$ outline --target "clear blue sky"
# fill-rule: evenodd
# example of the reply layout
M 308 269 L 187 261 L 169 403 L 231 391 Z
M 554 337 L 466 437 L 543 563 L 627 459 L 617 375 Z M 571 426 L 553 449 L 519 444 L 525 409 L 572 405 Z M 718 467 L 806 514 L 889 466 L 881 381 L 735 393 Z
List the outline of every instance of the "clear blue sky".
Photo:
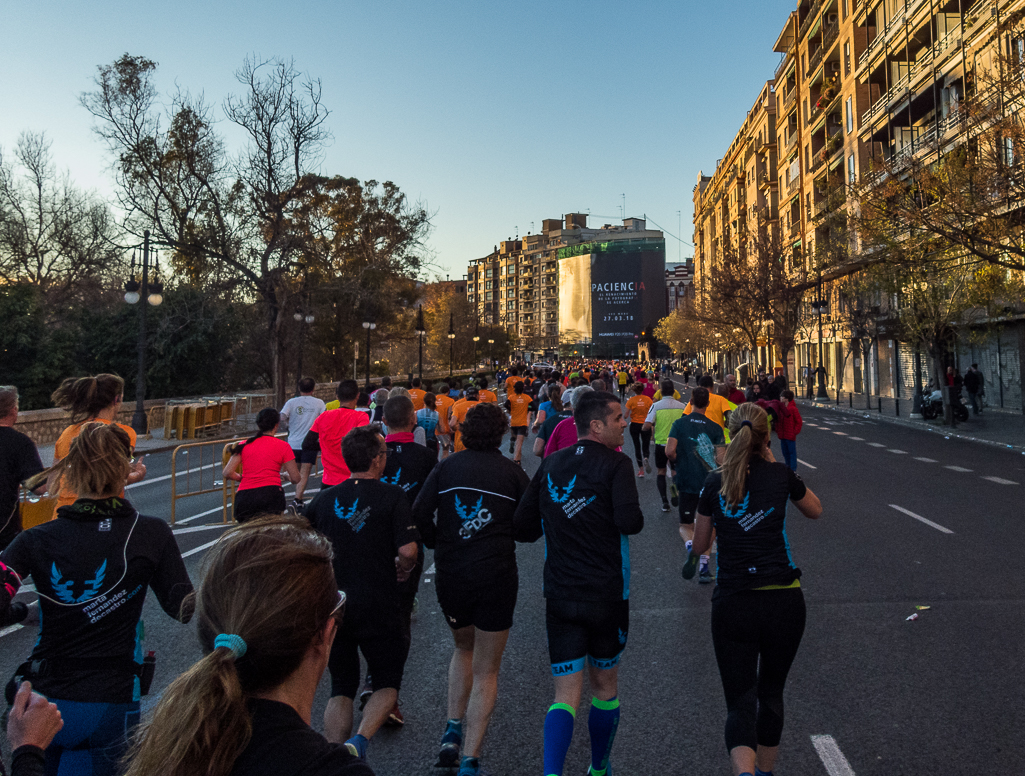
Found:
M 682 210 L 684 240 L 691 241 L 691 194 L 699 169 L 709 175 L 780 59 L 770 50 L 795 0 L 681 0 L 622 2 L 480 2 L 222 1 L 161 3 L 108 0 L 97 2 L 3 2 L 4 60 L 0 73 L 0 146 L 9 151 L 22 129 L 47 131 L 58 167 L 69 169 L 76 183 L 108 195 L 112 188 L 106 158 L 77 97 L 89 88 L 97 67 L 127 52 L 158 61 L 158 84 L 167 91 L 179 84 L 217 104 L 236 87 L 232 74 L 247 55 L 292 57 L 300 69 L 322 80 L 333 140 L 320 172 L 392 181 L 435 212 L 431 244 L 442 272 L 461 277 L 469 260 L 485 255 L 497 241 L 540 229 L 542 219 L 590 209 L 592 226 L 620 217 L 623 193 L 628 217 L 645 215 L 675 235 Z M 679 253 L 675 241 L 667 238 L 667 258 L 674 261 Z

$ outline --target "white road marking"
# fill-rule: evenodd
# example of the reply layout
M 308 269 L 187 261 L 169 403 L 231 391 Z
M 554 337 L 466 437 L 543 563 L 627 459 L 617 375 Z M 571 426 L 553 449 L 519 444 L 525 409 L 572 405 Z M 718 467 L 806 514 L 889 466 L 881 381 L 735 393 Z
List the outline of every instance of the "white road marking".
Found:
M 188 517 L 183 519 L 177 520 L 175 524 L 185 524 L 200 518 L 207 516 L 216 512 L 221 512 L 223 508 L 221 505 L 217 507 Z
M 929 458 L 925 457 L 915 457 L 914 460 L 915 460 L 927 463 L 935 463 L 938 462 L 934 459 Z
M 143 481 L 126 486 L 125 490 L 131 489 L 168 480 L 170 480 L 172 476 L 171 474 L 161 476 L 150 479 L 144 479 Z M 218 464 L 210 464 L 194 469 L 177 472 L 174 476 L 180 477 L 186 475 L 189 471 L 196 472 L 211 468 Z
M 944 533 L 949 534 L 955 533 L 949 529 L 904 508 L 894 504 L 890 504 L 889 506 L 894 509 Z
M 870 446 L 878 448 L 884 448 L 885 446 L 886 445 L 880 443 L 874 442 L 868 442 L 867 444 Z
M 887 451 L 894 454 L 898 454 L 900 455 L 907 454 L 907 452 L 902 450 L 896 449 L 888 449 Z
M 797 459 L 799 464 L 800 464 L 808 468 L 814 470 L 818 468 L 800 459 Z
M 4 637 L 13 633 L 23 628 L 24 626 L 20 624 L 16 624 L 7 627 L 0 630 L 0 638 Z
M 843 436 L 848 436 L 848 434 L 844 432 L 838 431 L 834 431 L 831 433 L 835 433 L 833 434 Z
M 864 438 L 853 436 L 851 436 L 850 439 L 852 441 L 864 441 Z
M 981 478 L 993 482 L 997 484 L 1006 485 L 1018 485 L 1019 483 L 1009 480 L 998 477 L 992 476 L 986 476 Z
M 965 473 L 970 473 L 974 470 L 958 466 L 949 465 L 944 467 L 949 470 Z
M 826 768 L 829 776 L 855 776 L 855 773 L 831 735 L 812 735 L 811 740 L 815 749 Z
M 435 564 L 433 562 L 430 567 L 424 571 L 424 576 L 434 575 L 436 572 Z
M 173 531 L 173 535 L 192 533 L 196 532 L 221 528 L 228 528 L 234 525 L 231 523 L 220 523 L 218 524 L 214 524 L 178 529 Z
M 210 548 L 220 540 L 216 539 L 186 552 L 182 554 L 182 558 L 185 558 L 203 551 Z

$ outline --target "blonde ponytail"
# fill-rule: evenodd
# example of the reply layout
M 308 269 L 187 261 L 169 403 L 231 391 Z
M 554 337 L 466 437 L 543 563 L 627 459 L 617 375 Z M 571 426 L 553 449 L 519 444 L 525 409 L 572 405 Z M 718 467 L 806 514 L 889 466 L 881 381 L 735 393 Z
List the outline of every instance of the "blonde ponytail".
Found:
M 747 478 L 751 457 L 759 452 L 768 438 L 769 432 L 767 414 L 761 407 L 754 403 L 746 402 L 738 406 L 731 414 L 729 425 L 731 441 L 727 448 L 722 467 L 722 493 L 728 505 L 734 506 L 742 501 L 747 488 Z

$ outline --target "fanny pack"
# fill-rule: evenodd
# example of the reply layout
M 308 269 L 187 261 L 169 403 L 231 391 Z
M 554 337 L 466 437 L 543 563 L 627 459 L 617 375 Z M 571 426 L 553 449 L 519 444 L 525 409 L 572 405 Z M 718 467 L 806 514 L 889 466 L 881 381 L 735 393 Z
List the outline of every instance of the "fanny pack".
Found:
M 23 680 L 35 682 L 38 678 L 76 672 L 103 671 L 123 671 L 133 675 L 139 679 L 141 696 L 145 696 L 149 694 L 155 673 L 156 657 L 155 652 L 149 651 L 141 664 L 131 659 L 109 658 L 63 658 L 55 660 L 45 659 L 27 661 L 18 666 L 5 688 L 5 697 L 8 706 L 12 706 L 18 688 Z

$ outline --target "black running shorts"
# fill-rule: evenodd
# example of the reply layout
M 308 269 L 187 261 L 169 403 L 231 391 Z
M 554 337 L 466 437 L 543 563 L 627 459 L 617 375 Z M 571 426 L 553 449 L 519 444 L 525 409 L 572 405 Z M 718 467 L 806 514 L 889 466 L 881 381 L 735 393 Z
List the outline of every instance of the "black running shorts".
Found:
M 359 653 L 363 654 L 375 690 L 387 688 L 400 689 L 405 664 L 408 653 L 408 643 L 404 637 L 402 623 L 398 613 L 384 617 L 352 617 L 353 612 L 348 612 L 337 633 L 329 658 L 328 667 L 331 677 L 331 697 L 341 696 L 354 699 L 361 680 Z
M 656 469 L 666 469 L 669 464 L 669 460 L 666 455 L 665 446 L 656 444 L 654 447 L 655 451 L 655 463 Z
M 629 621 L 629 601 L 586 602 L 546 599 L 546 620 L 551 668 L 553 676 L 567 675 L 584 670 L 585 657 L 594 666 L 601 669 L 611 669 L 617 665 L 627 640 Z
M 528 426 L 512 426 L 511 429 L 511 433 L 513 437 L 518 436 L 528 436 Z
M 446 579 L 441 573 L 436 578 L 438 600 L 447 623 L 453 630 L 472 626 L 485 632 L 501 632 L 511 628 L 518 594 L 518 574 L 513 571 L 502 580 L 490 580 L 484 583 L 457 578 Z
M 679 516 L 681 525 L 694 525 L 700 494 L 694 494 L 679 492 Z

